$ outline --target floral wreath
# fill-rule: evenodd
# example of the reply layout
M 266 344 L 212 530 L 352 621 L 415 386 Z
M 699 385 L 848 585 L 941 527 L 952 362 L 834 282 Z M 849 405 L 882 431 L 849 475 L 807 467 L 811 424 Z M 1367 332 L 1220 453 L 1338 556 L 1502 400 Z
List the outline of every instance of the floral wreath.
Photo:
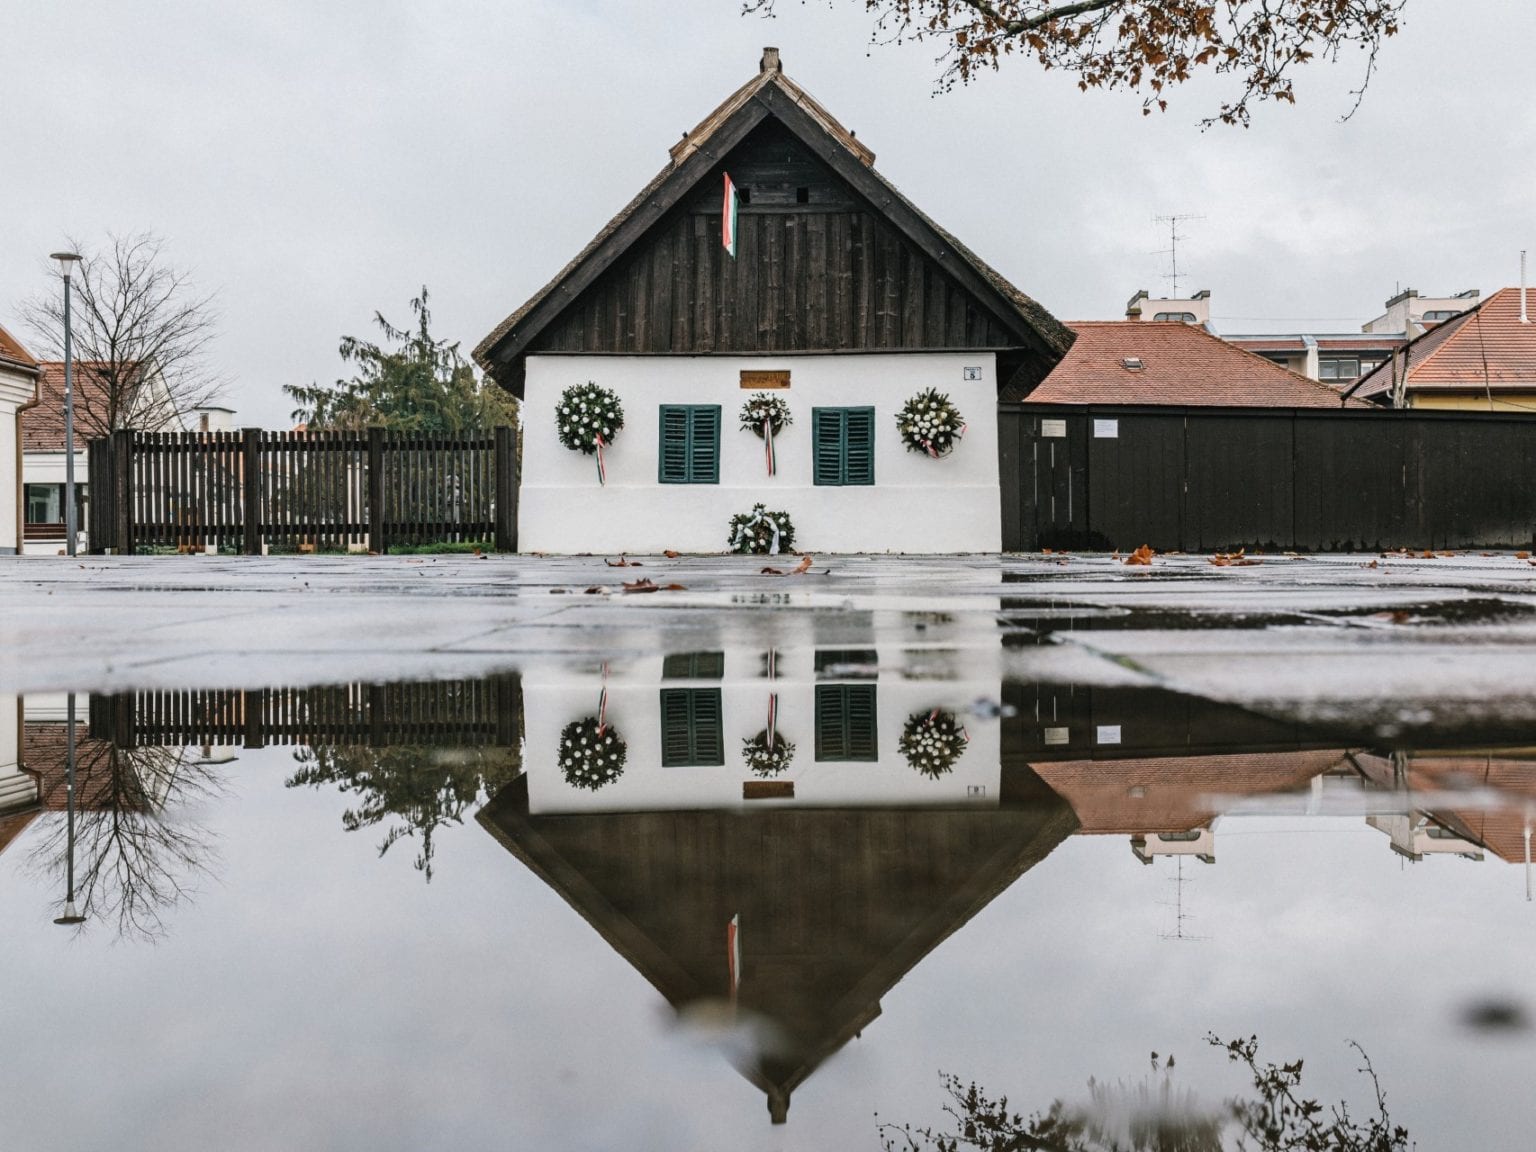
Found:
M 796 745 L 780 736 L 775 736 L 770 744 L 769 732 L 766 727 L 755 736 L 743 739 L 743 753 L 747 766 L 755 776 L 766 778 L 779 775 L 789 767 L 796 750 Z
M 559 749 L 559 762 L 566 782 L 572 786 L 596 791 L 622 776 L 627 755 L 627 745 L 612 725 L 603 723 L 594 715 L 570 722 L 562 731 Z
M 780 511 L 768 512 L 762 503 L 757 503 L 750 512 L 733 515 L 730 522 L 728 540 L 730 551 L 743 554 L 771 555 L 793 550 L 795 531 L 788 513 Z
M 897 747 L 912 768 L 927 777 L 936 779 L 950 772 L 964 751 L 969 739 L 968 735 L 952 712 L 935 709 L 926 713 L 914 713 L 908 717 Z
M 967 426 L 964 419 L 947 394 L 930 388 L 910 398 L 895 416 L 900 436 L 908 451 L 923 453 L 937 459 L 948 455 L 963 436 Z
M 589 380 L 586 384 L 569 386 L 562 393 L 555 412 L 557 434 L 562 444 L 569 449 L 596 456 L 600 484 L 606 481 L 606 472 L 603 449 L 612 443 L 624 424 L 623 408 L 616 393 Z
M 759 392 L 750 395 L 744 403 L 739 414 L 741 430 L 751 431 L 764 441 L 765 458 L 767 473 L 770 477 L 776 474 L 776 465 L 774 439 L 782 429 L 793 422 L 788 403 L 781 397 L 771 393 Z

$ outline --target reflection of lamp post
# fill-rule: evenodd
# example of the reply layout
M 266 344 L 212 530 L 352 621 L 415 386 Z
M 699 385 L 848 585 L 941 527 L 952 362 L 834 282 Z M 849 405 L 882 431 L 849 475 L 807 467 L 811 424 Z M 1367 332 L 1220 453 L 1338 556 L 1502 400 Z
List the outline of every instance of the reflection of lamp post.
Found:
M 64 925 L 78 925 L 86 919 L 77 909 L 74 900 L 75 794 L 76 740 L 76 701 L 74 692 L 68 695 L 67 716 L 67 897 L 63 914 L 55 919 L 54 923 Z
M 71 274 L 74 264 L 80 260 L 79 255 L 71 252 L 56 252 L 49 257 L 59 262 L 64 285 L 65 440 L 66 487 L 65 498 L 66 548 L 68 556 L 73 557 L 77 554 L 78 527 L 76 506 L 72 372 L 71 289 Z

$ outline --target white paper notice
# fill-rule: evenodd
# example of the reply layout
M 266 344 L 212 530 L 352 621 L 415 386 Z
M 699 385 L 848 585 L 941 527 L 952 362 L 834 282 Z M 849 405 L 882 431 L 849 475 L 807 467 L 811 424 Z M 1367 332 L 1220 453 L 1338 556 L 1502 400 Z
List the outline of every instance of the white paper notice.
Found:
M 1044 742 L 1046 746 L 1059 746 L 1068 744 L 1070 729 L 1066 727 L 1046 727 L 1044 731 Z
M 1065 419 L 1041 419 L 1041 438 L 1065 438 L 1067 434 L 1067 423 Z
M 1095 419 L 1093 423 L 1093 434 L 1095 438 L 1118 438 L 1118 419 Z
M 1121 744 L 1121 725 L 1101 725 L 1096 728 L 1096 738 L 1098 745 Z

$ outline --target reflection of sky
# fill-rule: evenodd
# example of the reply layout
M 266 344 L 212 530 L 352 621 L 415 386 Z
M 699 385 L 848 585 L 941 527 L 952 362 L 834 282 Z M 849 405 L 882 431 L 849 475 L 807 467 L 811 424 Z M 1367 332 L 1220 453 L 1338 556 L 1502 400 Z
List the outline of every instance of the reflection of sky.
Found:
M 1346 1039 L 1360 1040 L 1376 1063 L 1395 1115 L 1426 1148 L 1518 1147 L 1531 1119 L 1525 1072 L 1536 1063 L 1536 1035 L 1475 1039 L 1458 1024 L 1458 1009 L 1479 996 L 1504 993 L 1536 1007 L 1536 918 L 1517 866 L 1443 859 L 1407 866 L 1389 851 L 1386 838 L 1357 820 L 1227 819 L 1218 828 L 1218 865 L 1185 864 L 1185 904 L 1201 943 L 1169 943 L 1172 863 L 1141 866 L 1123 836 L 1073 837 L 931 955 L 885 998 L 882 1015 L 795 1093 L 787 1128 L 771 1130 L 762 1096 L 714 1052 L 694 1050 L 665 1026 L 665 1003 L 579 917 L 472 822 L 442 832 L 433 884 L 412 870 L 413 843 L 376 858 L 383 828 L 343 834 L 339 792 L 281 787 L 292 760 L 277 749 L 242 753 L 228 794 L 206 817 L 220 837 L 220 874 L 170 917 L 170 936 L 158 946 L 113 941 L 100 923 L 78 939 L 48 922 L 56 910 L 27 860 L 35 826 L 0 858 L 1 1077 L 6 1085 L 6 1141 L 15 1148 L 168 1147 L 370 1149 L 445 1147 L 732 1149 L 878 1147 L 873 1118 L 930 1119 L 939 1109 L 938 1069 L 973 1077 L 1029 1106 L 1081 1091 L 1088 1077 L 1139 1079 L 1150 1051 L 1170 1052 L 1207 1099 L 1243 1086 L 1200 1036 L 1257 1033 L 1269 1058 L 1305 1057 L 1311 1094 L 1367 1101 Z

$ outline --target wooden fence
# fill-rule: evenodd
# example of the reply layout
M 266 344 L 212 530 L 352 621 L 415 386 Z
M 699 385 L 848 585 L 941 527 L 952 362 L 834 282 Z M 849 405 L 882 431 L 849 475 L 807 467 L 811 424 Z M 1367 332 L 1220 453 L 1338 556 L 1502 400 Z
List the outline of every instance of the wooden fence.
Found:
M 1132 548 L 1147 544 L 1158 550 L 1209 551 L 1237 548 L 1307 551 L 1375 551 L 1391 548 L 1531 548 L 1536 537 L 1536 414 L 1354 409 L 1269 409 L 1003 405 L 1000 415 L 999 440 L 1004 550 Z
M 489 435 L 445 437 L 407 436 L 375 428 L 362 432 L 280 432 L 148 433 L 129 429 L 89 443 L 90 493 L 87 522 L 91 552 L 129 554 L 149 548 L 236 551 L 260 555 L 265 549 L 385 552 L 390 545 L 482 541 L 500 551 L 517 550 L 517 470 L 515 429 L 500 426 Z
M 148 746 L 239 746 L 254 748 L 270 745 L 335 746 L 436 746 L 441 747 L 516 746 L 520 739 L 522 706 L 520 676 L 507 673 L 482 679 L 391 684 L 350 684 L 303 689 L 144 691 L 91 696 L 89 717 L 91 737 L 125 748 Z

